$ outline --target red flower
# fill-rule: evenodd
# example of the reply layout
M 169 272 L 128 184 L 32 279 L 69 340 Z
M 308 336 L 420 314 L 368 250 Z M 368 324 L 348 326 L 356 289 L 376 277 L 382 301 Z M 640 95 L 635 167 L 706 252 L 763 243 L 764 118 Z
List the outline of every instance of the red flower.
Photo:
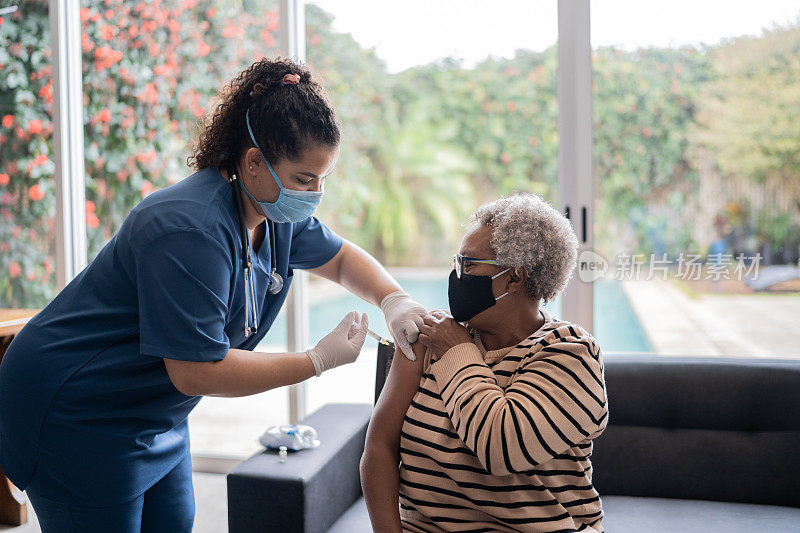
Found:
M 224 39 L 230 39 L 240 37 L 244 35 L 244 28 L 241 27 L 234 24 L 227 24 L 223 30 L 222 35 Z
M 8 174 L 2 173 L 0 173 L 0 186 L 4 186 L 8 184 L 10 182 L 10 178 Z
M 29 123 L 28 128 L 29 133 L 36 135 L 40 134 L 42 131 L 42 121 L 38 119 L 35 119 Z
M 158 92 L 153 83 L 147 83 L 144 90 L 136 97 L 142 102 L 153 104 L 157 102 L 158 96 Z
M 94 53 L 95 63 L 95 67 L 98 71 L 109 68 L 120 61 L 122 58 L 122 52 L 114 50 L 105 44 L 104 46 L 96 48 Z
M 200 41 L 199 45 L 198 46 L 198 52 L 201 57 L 205 57 L 206 56 L 210 53 L 211 49 L 209 45 L 203 41 Z
M 100 226 L 100 222 L 97 216 L 93 213 L 87 213 L 86 216 L 86 222 L 88 226 L 92 228 L 96 228 Z
M 145 197 L 153 190 L 153 186 L 151 182 L 147 181 L 145 181 L 145 182 L 140 189 L 141 196 L 144 198 Z
M 48 80 L 47 84 L 40 88 L 38 95 L 39 97 L 44 99 L 46 103 L 52 103 L 52 80 Z
M 33 161 L 33 167 L 40 166 L 45 164 L 50 161 L 49 160 L 48 156 L 41 154 L 40 154 L 35 157 Z
M 9 274 L 11 278 L 15 278 L 19 276 L 21 272 L 21 268 L 19 264 L 15 261 L 11 261 L 10 263 L 9 261 Z
M 39 201 L 44 198 L 44 194 L 39 185 L 34 185 L 29 188 L 28 193 L 29 197 L 34 201 Z
M 10 128 L 13 124 L 14 120 L 14 116 L 12 115 L 4 115 L 2 119 L 2 126 L 6 128 Z
M 81 38 L 81 47 L 83 52 L 89 52 L 94 48 L 94 44 L 86 33 L 82 33 Z
M 111 118 L 111 114 L 108 108 L 104 108 L 98 115 L 97 117 L 100 122 L 108 123 L 109 122 Z
M 105 40 L 110 41 L 114 39 L 114 33 L 113 29 L 109 26 L 104 26 L 100 31 L 100 36 Z
M 95 213 L 96 209 L 96 205 L 91 201 L 87 201 L 85 202 L 86 212 L 89 213 Z
M 173 33 L 178 33 L 181 27 L 179 22 L 173 18 L 169 18 L 167 22 L 167 26 L 169 30 Z

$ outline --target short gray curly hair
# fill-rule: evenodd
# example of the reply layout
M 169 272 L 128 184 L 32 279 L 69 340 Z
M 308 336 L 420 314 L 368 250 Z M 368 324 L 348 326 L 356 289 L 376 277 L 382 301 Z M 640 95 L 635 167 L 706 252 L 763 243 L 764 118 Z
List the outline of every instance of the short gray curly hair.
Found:
M 468 226 L 472 227 L 481 224 L 491 227 L 492 233 L 490 244 L 499 262 L 508 267 L 524 269 L 528 275 L 526 285 L 529 295 L 535 300 L 552 301 L 566 286 L 576 265 L 578 241 L 570 222 L 560 213 L 538 195 L 531 193 L 516 193 L 480 206 L 469 219 Z

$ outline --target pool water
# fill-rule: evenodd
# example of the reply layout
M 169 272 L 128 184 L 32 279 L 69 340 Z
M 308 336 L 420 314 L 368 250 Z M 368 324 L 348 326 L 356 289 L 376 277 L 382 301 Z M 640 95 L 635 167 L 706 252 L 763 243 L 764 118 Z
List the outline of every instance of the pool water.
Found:
M 605 280 L 594 283 L 594 335 L 604 352 L 650 352 L 652 348 L 635 314 L 621 285 L 613 280 Z M 368 313 L 370 329 L 383 336 L 388 337 L 388 330 L 381 312 L 377 307 L 368 304 L 350 293 L 311 304 L 309 309 L 310 323 L 310 342 L 315 343 L 334 328 L 349 311 L 354 310 Z M 397 279 L 406 291 L 416 300 L 428 309 L 447 309 L 447 277 L 427 279 Z M 282 310 L 272 327 L 263 340 L 264 344 L 286 345 L 286 313 Z M 543 307 L 553 315 L 560 316 L 560 299 L 556 300 Z M 368 343 L 376 343 L 368 337 Z
M 653 348 L 648 339 L 625 293 L 621 284 L 612 279 L 594 282 L 594 335 L 604 352 L 652 352 Z

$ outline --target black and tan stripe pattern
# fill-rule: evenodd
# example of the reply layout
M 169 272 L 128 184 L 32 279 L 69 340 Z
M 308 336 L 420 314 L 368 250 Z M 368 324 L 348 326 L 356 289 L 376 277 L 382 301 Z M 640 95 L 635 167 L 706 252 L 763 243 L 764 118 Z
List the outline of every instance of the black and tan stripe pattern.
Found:
M 449 531 L 602 532 L 602 510 L 600 497 L 591 482 L 592 439 L 600 435 L 607 424 L 608 412 L 601 351 L 594 339 L 577 325 L 557 320 L 545 312 L 545 325 L 516 347 L 484 353 L 478 344 L 463 344 L 448 351 L 441 359 L 428 366 L 406 415 L 401 434 L 400 504 L 404 530 L 414 532 Z

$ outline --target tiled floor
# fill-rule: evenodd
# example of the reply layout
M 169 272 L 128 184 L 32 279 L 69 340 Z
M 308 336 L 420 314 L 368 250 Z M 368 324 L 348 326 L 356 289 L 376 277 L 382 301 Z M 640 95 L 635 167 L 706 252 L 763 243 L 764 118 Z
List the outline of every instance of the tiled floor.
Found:
M 800 297 L 792 294 L 726 294 L 700 293 L 692 297 L 681 291 L 676 284 L 655 279 L 647 282 L 637 281 L 623 282 L 623 286 L 634 310 L 656 353 L 666 355 L 796 358 L 800 356 L 796 341 L 800 331 Z
M 226 482 L 225 475 L 201 473 L 193 473 L 196 510 L 193 533 L 227 533 L 227 503 Z M 29 522 L 25 526 L 14 527 L 0 525 L 0 533 L 40 533 L 41 529 L 30 505 L 28 505 L 29 517 Z

